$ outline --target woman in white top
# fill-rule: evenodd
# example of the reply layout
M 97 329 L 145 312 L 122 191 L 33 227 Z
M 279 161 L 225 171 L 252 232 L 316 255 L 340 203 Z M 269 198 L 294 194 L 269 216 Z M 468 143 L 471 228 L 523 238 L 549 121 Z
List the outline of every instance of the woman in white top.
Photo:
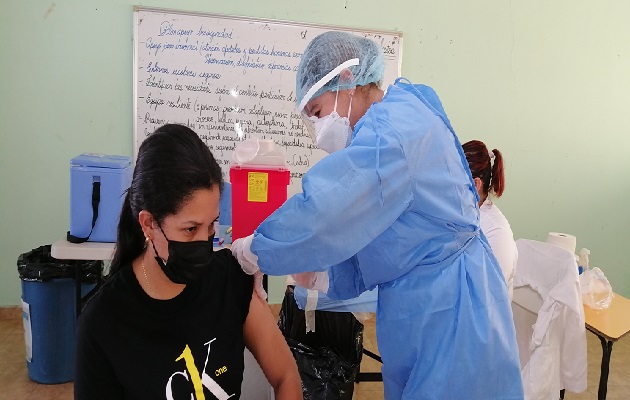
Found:
M 477 140 L 473 140 L 463 144 L 464 152 L 470 168 L 480 199 L 479 203 L 480 213 L 480 226 L 482 231 L 487 238 L 492 250 L 500 265 L 507 284 L 510 297 L 512 300 L 513 288 L 513 279 L 516 266 L 518 253 L 511 228 L 506 218 L 496 205 L 492 202 L 491 197 L 501 197 L 505 187 L 503 158 L 501 152 L 494 148 L 491 153 L 483 142 Z

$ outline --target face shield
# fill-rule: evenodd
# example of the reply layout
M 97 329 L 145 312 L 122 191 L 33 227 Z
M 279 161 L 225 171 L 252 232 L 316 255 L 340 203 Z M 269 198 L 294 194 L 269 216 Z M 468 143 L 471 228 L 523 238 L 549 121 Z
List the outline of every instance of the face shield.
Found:
M 313 97 L 316 93 L 336 77 L 340 76 L 339 80 L 340 80 L 339 84 L 346 88 L 354 79 L 353 75 L 349 69 L 349 67 L 360 65 L 358 57 L 347 61 L 341 64 L 332 70 L 315 83 L 306 93 L 298 106 L 298 110 L 301 114 L 304 125 L 309 133 L 314 143 L 316 142 L 316 124 L 319 118 L 315 116 L 309 116 L 305 108 L 307 104 Z M 346 69 L 348 73 L 343 73 Z M 344 78 L 343 82 L 340 81 Z

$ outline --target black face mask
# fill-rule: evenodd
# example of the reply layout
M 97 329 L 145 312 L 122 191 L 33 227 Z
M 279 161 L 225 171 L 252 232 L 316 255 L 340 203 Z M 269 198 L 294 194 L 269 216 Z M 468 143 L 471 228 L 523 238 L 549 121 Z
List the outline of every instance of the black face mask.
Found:
M 166 263 L 159 256 L 152 241 L 152 244 L 156 255 L 155 259 L 165 274 L 172 282 L 182 284 L 192 284 L 198 282 L 209 269 L 211 265 L 214 254 L 213 247 L 214 234 L 206 241 L 202 241 L 182 242 L 169 240 L 160 227 L 160 229 L 168 242 L 169 256 Z

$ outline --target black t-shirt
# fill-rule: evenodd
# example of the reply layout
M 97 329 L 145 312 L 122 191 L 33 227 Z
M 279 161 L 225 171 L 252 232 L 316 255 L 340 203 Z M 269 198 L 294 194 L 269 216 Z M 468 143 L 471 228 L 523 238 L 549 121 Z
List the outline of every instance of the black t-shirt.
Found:
M 156 300 L 148 296 L 141 287 L 130 265 L 125 266 L 107 281 L 85 308 L 78 321 L 75 396 L 76 400 L 155 399 L 239 399 L 243 372 L 243 324 L 248 314 L 253 288 L 253 278 L 245 274 L 228 249 L 216 251 L 211 270 L 199 284 L 189 285 L 176 297 L 170 300 Z

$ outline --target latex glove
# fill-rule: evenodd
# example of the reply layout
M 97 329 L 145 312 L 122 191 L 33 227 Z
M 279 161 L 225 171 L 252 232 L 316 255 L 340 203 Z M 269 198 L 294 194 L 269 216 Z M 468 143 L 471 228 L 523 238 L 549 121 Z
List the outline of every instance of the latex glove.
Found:
M 327 293 L 329 286 L 329 278 L 328 271 L 319 271 L 317 272 L 305 272 L 291 275 L 295 281 L 297 285 L 307 289 L 312 289 L 317 290 L 324 293 Z
M 233 255 L 237 260 L 241 266 L 242 270 L 249 275 L 254 275 L 259 269 L 257 262 L 257 256 L 252 253 L 250 248 L 253 237 L 253 234 L 246 237 L 237 239 L 233 242 L 231 246 L 231 250 Z
M 267 294 L 263 286 L 263 275 L 261 271 L 258 271 L 254 273 L 254 289 L 256 293 L 262 300 L 266 300 L 267 298 Z

